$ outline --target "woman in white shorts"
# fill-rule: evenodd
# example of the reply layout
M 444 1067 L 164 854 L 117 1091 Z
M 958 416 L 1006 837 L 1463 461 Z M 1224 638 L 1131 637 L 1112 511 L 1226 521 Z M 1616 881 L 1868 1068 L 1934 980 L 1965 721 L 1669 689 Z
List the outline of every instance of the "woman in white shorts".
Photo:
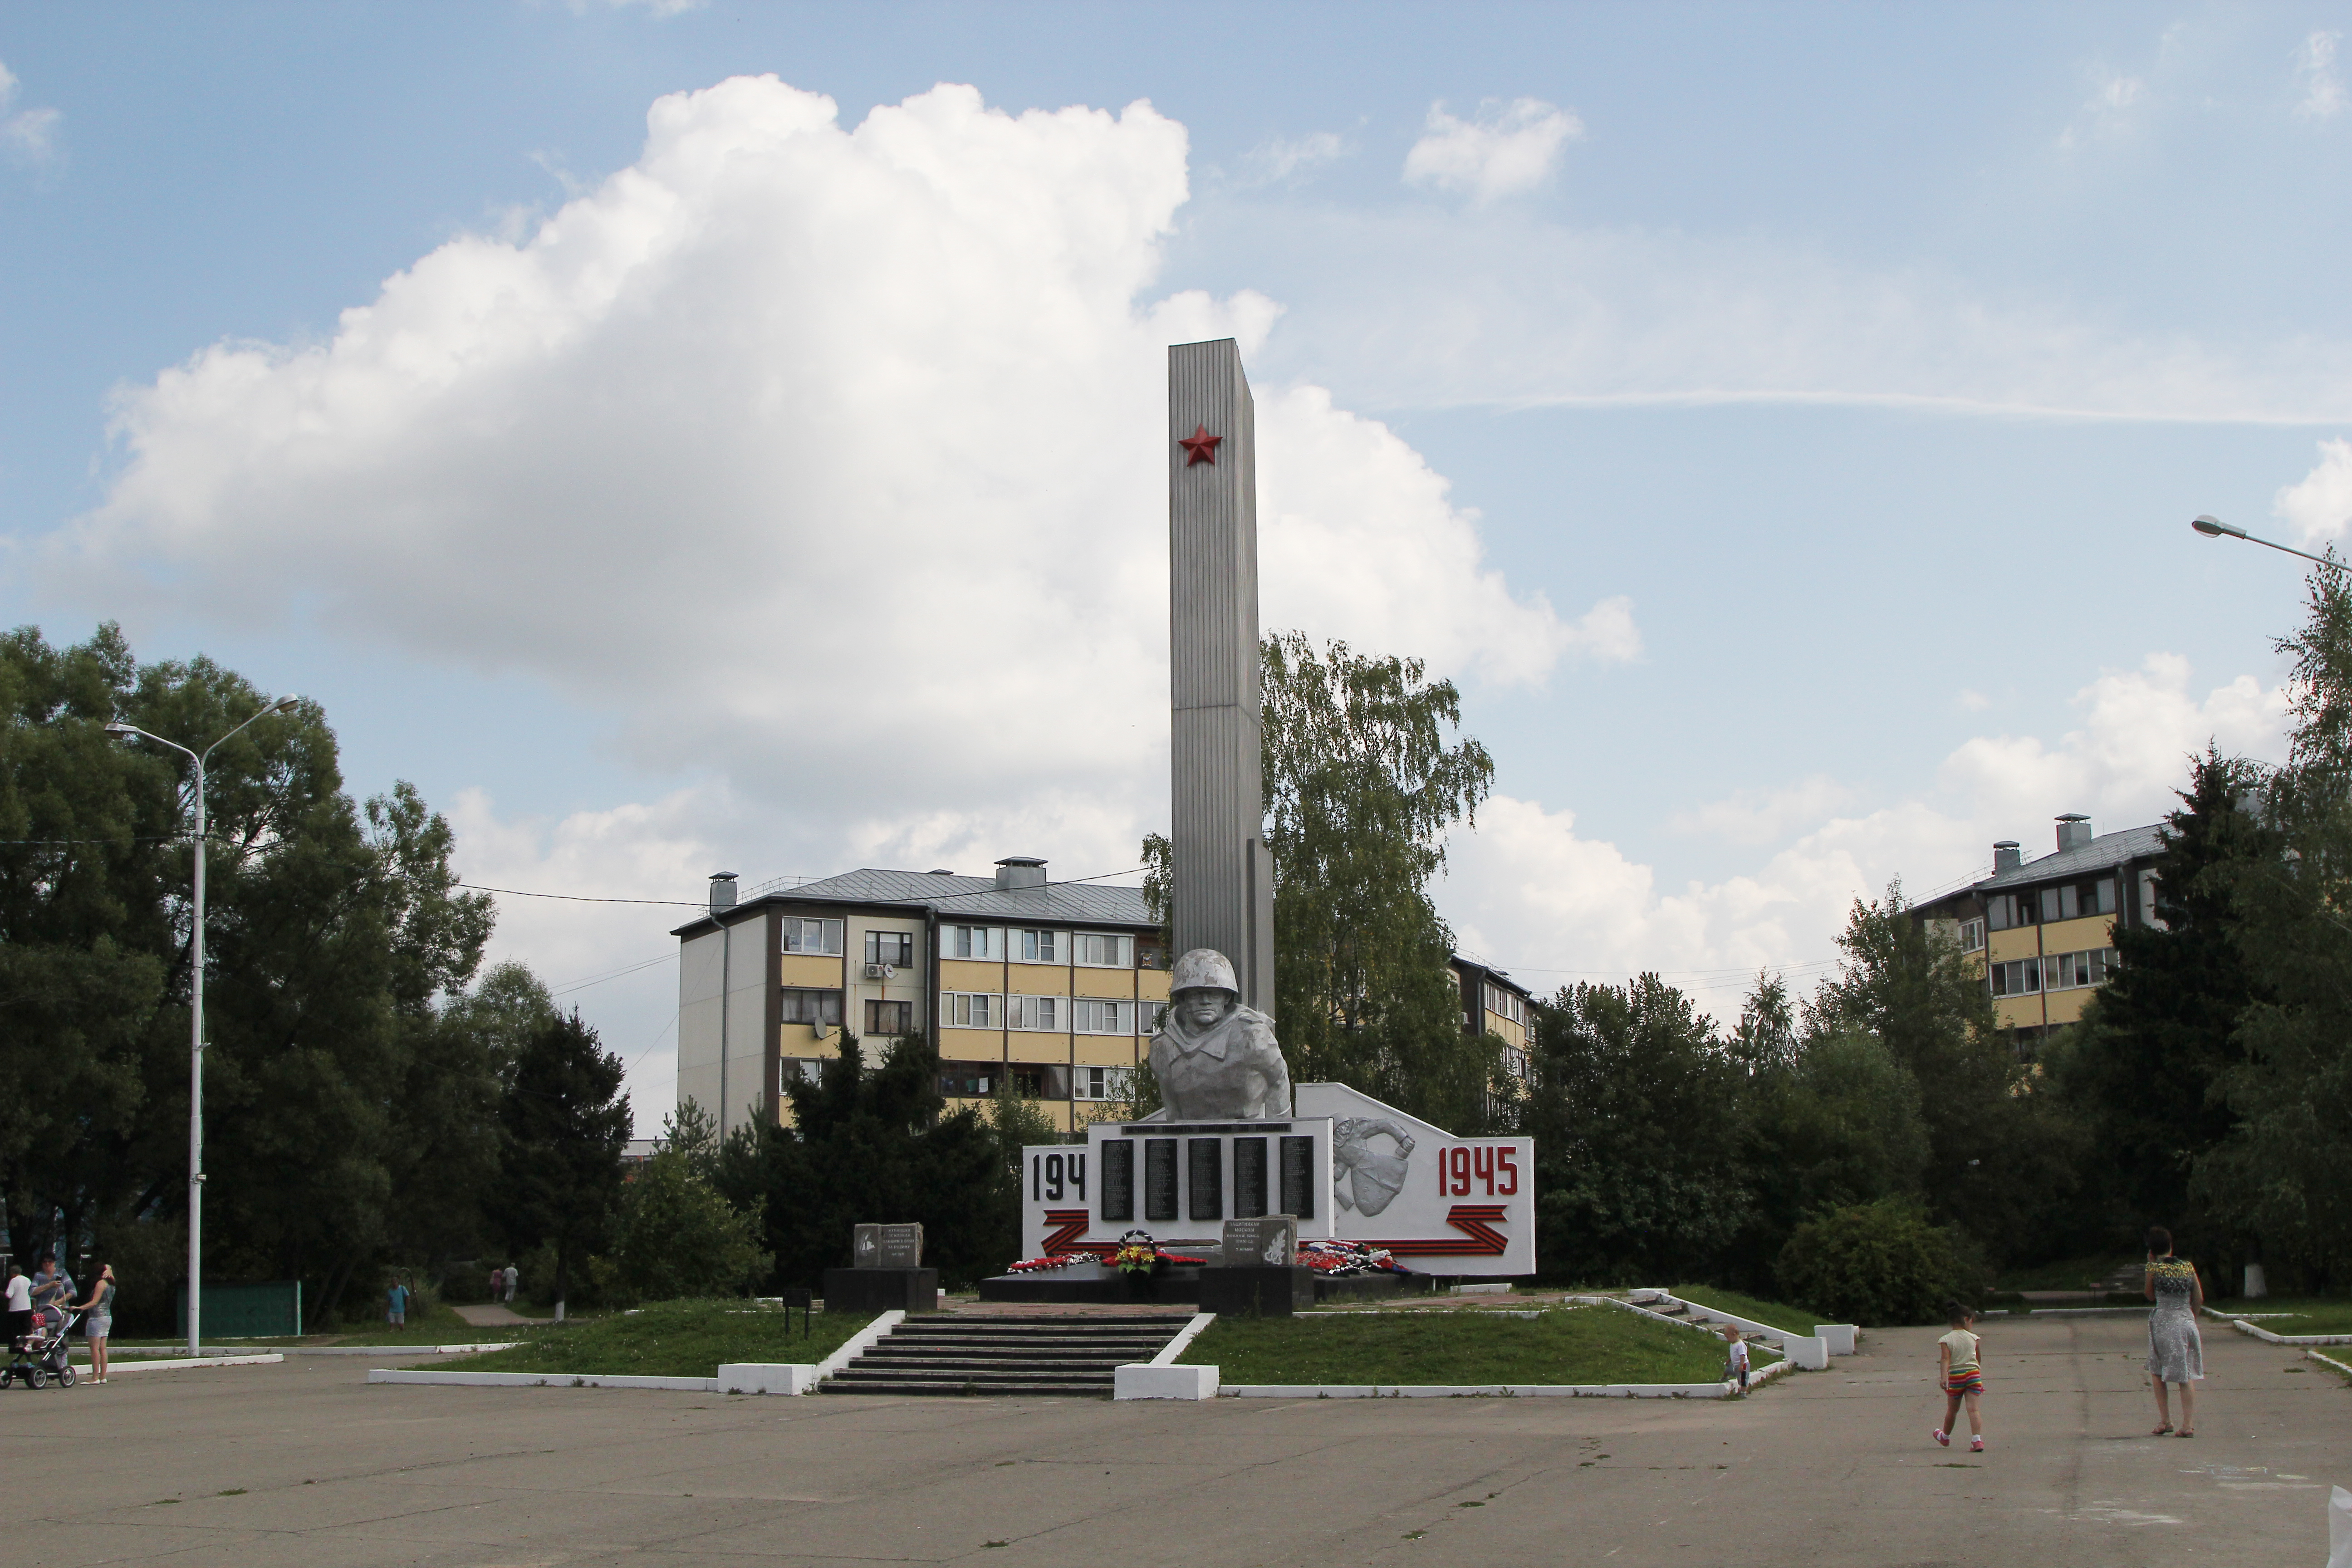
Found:
M 111 1304 L 117 1289 L 115 1276 L 110 1265 L 102 1265 L 90 1290 L 89 1298 L 70 1310 L 85 1313 L 82 1329 L 90 1348 L 92 1381 L 96 1384 L 109 1382 L 107 1343 L 110 1331 Z

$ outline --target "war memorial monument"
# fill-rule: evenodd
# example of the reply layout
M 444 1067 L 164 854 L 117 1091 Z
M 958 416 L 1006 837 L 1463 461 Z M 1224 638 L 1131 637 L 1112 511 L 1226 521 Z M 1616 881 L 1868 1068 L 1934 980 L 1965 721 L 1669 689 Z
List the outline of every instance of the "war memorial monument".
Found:
M 982 1295 L 1002 1299 L 1098 1300 L 1118 1283 L 1099 1263 L 1139 1230 L 1163 1250 L 1204 1258 L 1210 1267 L 1159 1281 L 1157 1300 L 1204 1300 L 1201 1275 L 1272 1266 L 1266 1253 L 1287 1254 L 1289 1227 L 1235 1223 L 1294 1220 L 1297 1244 L 1329 1238 L 1379 1247 L 1414 1273 L 1460 1278 L 1526 1276 L 1536 1270 L 1531 1141 L 1458 1138 L 1339 1083 L 1293 1083 L 1280 1048 L 1275 1015 L 1272 860 L 1262 836 L 1255 408 L 1235 342 L 1230 339 L 1171 346 L 1169 369 L 1172 894 L 1172 998 L 1149 1055 L 1162 1108 L 1135 1121 L 1092 1124 L 1084 1142 L 1024 1150 L 1024 1258 L 1068 1260 L 1068 1267 L 987 1281 Z M 1245 1257 L 1226 1257 L 1226 1240 L 1261 1233 Z

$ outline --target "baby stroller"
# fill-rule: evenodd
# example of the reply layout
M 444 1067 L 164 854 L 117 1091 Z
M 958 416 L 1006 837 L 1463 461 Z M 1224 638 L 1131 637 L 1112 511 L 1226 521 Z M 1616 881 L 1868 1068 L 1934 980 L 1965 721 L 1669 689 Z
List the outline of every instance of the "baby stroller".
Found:
M 53 1376 L 61 1386 L 72 1387 L 79 1376 L 68 1358 L 68 1333 L 81 1315 L 62 1310 L 36 1312 L 28 1332 L 13 1340 L 11 1358 L 0 1370 L 0 1389 L 5 1389 L 13 1380 L 21 1379 L 30 1388 L 40 1389 Z

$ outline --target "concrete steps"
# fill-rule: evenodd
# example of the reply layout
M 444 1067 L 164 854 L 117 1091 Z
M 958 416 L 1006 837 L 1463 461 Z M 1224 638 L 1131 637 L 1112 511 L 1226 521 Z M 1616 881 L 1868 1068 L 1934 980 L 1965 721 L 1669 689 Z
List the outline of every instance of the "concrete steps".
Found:
M 984 1316 L 972 1314 L 908 1319 L 819 1386 L 821 1394 L 880 1393 L 940 1395 L 1021 1394 L 1110 1397 L 1118 1365 L 1150 1361 L 1191 1321 L 1191 1313 L 1164 1314 Z

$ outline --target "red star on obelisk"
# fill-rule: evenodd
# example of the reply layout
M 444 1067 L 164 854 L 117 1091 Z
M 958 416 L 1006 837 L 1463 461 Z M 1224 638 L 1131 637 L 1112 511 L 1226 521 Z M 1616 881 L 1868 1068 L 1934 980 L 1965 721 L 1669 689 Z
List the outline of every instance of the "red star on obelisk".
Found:
M 1216 448 L 1224 437 L 1208 435 L 1204 425 L 1197 425 L 1195 435 L 1189 438 L 1180 438 L 1178 444 L 1188 452 L 1187 467 L 1203 463 L 1214 464 Z

